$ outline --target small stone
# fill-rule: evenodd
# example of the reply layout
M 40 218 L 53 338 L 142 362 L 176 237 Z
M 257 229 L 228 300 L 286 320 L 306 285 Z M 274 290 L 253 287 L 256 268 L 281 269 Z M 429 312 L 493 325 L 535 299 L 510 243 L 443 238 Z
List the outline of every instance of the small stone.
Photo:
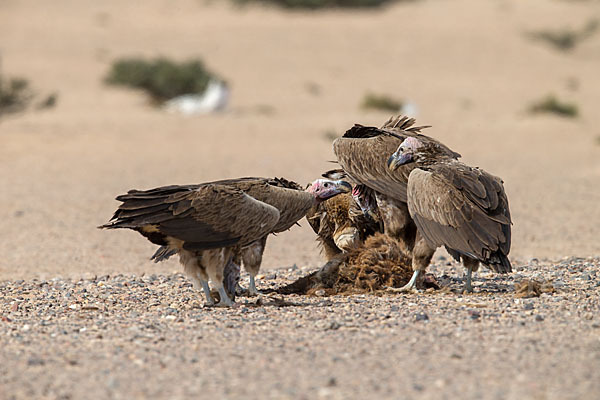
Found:
M 527 310 L 533 310 L 534 308 L 534 304 L 531 302 L 529 302 L 524 304 L 524 309 Z
M 544 321 L 544 317 L 542 315 L 538 314 L 535 316 L 535 320 L 539 322 Z
M 321 289 L 318 290 L 314 292 L 315 296 L 324 297 L 326 294 L 325 290 Z
M 341 324 L 336 321 L 332 321 L 329 326 L 326 330 L 336 330 L 340 328 L 341 326 Z
M 30 366 L 40 366 L 45 365 L 45 361 L 42 359 L 36 357 L 32 357 L 28 359 L 27 364 Z
M 469 315 L 472 320 L 478 320 L 481 316 L 480 312 L 475 310 L 469 310 Z
M 423 313 L 419 313 L 415 314 L 415 321 L 427 321 L 429 320 L 429 316 L 426 313 L 422 312 Z
M 560 280 L 555 280 L 553 283 L 553 287 L 556 289 L 563 288 L 567 285 L 562 281 Z

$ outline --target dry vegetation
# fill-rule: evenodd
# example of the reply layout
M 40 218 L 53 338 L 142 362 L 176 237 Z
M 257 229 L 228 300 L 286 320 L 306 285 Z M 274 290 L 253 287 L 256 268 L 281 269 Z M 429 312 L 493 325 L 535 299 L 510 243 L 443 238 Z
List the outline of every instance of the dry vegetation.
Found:
M 549 114 L 553 114 L 564 117 L 570 118 L 574 118 L 578 116 L 579 112 L 578 106 L 576 104 L 562 101 L 553 95 L 549 95 L 544 98 L 538 101 L 533 103 L 529 108 L 529 112 L 533 114 L 545 113 Z
M 141 89 L 145 90 L 155 101 L 162 102 L 183 94 L 200 94 L 204 92 L 211 79 L 218 79 L 215 74 L 207 70 L 202 61 L 197 59 L 181 62 L 177 62 L 164 58 L 159 58 L 152 60 L 148 60 L 137 58 L 124 58 L 114 62 L 105 80 L 109 84 Z
M 561 51 L 570 51 L 583 41 L 586 40 L 595 34 L 600 24 L 598 20 L 594 19 L 589 21 L 580 29 L 570 29 L 566 28 L 559 30 L 543 30 L 529 33 L 530 37 L 535 40 L 542 41 L 550 45 L 554 48 Z
M 368 109 L 384 111 L 389 112 L 396 113 L 400 112 L 403 106 L 403 102 L 402 101 L 385 94 L 381 94 L 367 93 L 363 99 L 361 106 L 364 109 Z

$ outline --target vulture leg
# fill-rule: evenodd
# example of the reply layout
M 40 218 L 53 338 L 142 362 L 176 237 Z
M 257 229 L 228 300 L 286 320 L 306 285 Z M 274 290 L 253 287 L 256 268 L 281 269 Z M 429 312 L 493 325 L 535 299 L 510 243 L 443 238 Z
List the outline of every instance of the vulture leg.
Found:
M 421 234 L 417 230 L 416 234 L 415 243 L 412 253 L 412 264 L 413 274 L 409 282 L 401 288 L 395 288 L 390 290 L 394 292 L 410 292 L 415 290 L 416 288 L 417 281 L 422 272 L 424 273 L 428 266 L 434 254 L 435 250 L 429 246 Z
M 468 257 L 464 257 L 463 255 L 463 263 L 467 270 L 466 276 L 466 280 L 464 288 L 464 291 L 471 293 L 473 292 L 473 289 L 471 281 L 472 276 L 472 272 L 478 270 L 479 262 L 478 260 Z
M 398 240 L 402 246 L 402 251 L 410 257 L 412 250 L 414 246 L 417 232 L 415 224 L 410 216 L 407 204 L 394 199 L 380 193 L 376 193 L 377 204 L 380 212 L 384 228 L 384 233 Z
M 214 300 L 211 295 L 209 286 L 208 281 L 204 280 L 201 280 L 202 289 L 203 289 L 206 299 L 206 304 L 210 306 L 214 305 Z
M 255 280 L 255 276 L 251 274 L 250 273 L 249 280 L 249 285 L 248 292 L 249 296 L 256 296 L 258 295 L 258 291 L 256 287 Z
M 263 255 L 266 244 L 267 236 L 264 237 L 254 242 L 243 249 L 241 254 L 244 266 L 244 267 L 250 276 L 250 281 L 248 291 L 248 296 L 255 296 L 259 294 L 255 284 L 255 278 L 260 269 Z
M 416 283 L 421 271 L 417 269 L 418 270 L 414 270 L 413 274 L 409 282 L 404 286 L 398 289 L 393 290 L 399 292 L 414 292 L 416 289 Z
M 201 258 L 189 251 L 181 249 L 179 251 L 180 262 L 183 264 L 185 274 L 189 277 L 192 282 L 194 287 L 198 290 L 203 289 L 206 299 L 206 304 L 211 306 L 214 305 L 214 300 L 211 295 L 208 283 L 208 277 L 204 269 L 201 264 Z
M 224 307 L 229 307 L 234 304 L 224 288 L 224 273 L 225 265 L 230 262 L 234 254 L 232 248 L 220 248 L 218 249 L 212 249 L 203 251 L 202 256 L 202 263 L 210 279 L 219 293 L 220 301 L 215 306 Z

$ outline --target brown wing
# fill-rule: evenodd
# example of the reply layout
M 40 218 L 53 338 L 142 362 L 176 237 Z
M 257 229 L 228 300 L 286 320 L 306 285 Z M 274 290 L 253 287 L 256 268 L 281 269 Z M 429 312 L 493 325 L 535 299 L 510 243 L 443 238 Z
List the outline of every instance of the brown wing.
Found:
M 507 198 L 501 180 L 479 169 L 469 167 L 457 161 L 450 161 L 432 166 L 428 170 L 416 169 L 411 172 L 408 184 L 408 205 L 410 213 L 421 233 L 431 247 L 436 248 L 443 245 L 454 252 L 474 258 L 488 265 L 497 272 L 509 272 L 511 268 L 507 256 L 510 250 L 511 234 L 511 221 Z
M 270 205 L 278 209 L 280 213 L 279 220 L 272 230 L 275 234 L 289 229 L 301 219 L 304 217 L 314 204 L 314 196 L 306 191 L 302 190 L 300 186 L 290 181 L 285 180 L 281 178 L 266 180 L 265 184 L 255 184 L 245 188 L 244 191 L 254 198 Z
M 170 186 L 144 191 L 134 190 L 116 198 L 124 203 L 118 208 L 110 222 L 102 226 L 102 228 L 130 228 L 138 231 L 154 243 L 161 245 L 167 245 L 167 236 L 184 241 L 184 248 L 191 250 L 199 250 L 229 246 L 238 244 L 243 246 L 270 233 L 279 219 L 279 212 L 276 208 L 255 199 L 236 188 L 215 184 L 201 184 L 203 185 Z
M 423 141 L 434 144 L 440 154 L 453 158 L 457 158 L 461 156 L 434 139 L 419 133 L 423 127 L 412 127 L 414 120 L 402 117 L 386 122 L 383 129 L 356 125 L 345 133 L 343 137 L 336 139 L 333 144 L 334 151 L 340 165 L 354 180 L 367 186 L 374 190 L 404 202 L 407 198 L 406 189 L 409 174 L 415 165 L 409 164 L 400 167 L 395 171 L 391 171 L 387 166 L 388 158 L 394 153 L 405 138 L 409 136 L 417 136 Z
M 272 232 L 277 233 L 287 230 L 305 216 L 308 211 L 314 204 L 314 196 L 303 190 L 299 184 L 284 178 L 275 178 L 245 177 L 243 178 L 229 179 L 210 182 L 210 184 L 224 185 L 238 189 L 256 199 L 272 206 L 278 209 L 280 213 L 280 217 L 277 224 L 273 228 Z

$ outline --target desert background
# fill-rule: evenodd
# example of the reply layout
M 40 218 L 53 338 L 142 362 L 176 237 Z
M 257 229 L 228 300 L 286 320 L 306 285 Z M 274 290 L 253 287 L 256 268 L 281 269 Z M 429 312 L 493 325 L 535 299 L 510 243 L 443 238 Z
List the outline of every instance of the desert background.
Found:
M 583 285 L 574 299 L 565 294 L 554 312 L 565 324 L 534 328 L 519 325 L 517 337 L 545 337 L 549 348 L 573 339 L 571 351 L 524 356 L 509 346 L 505 358 L 480 359 L 490 348 L 477 338 L 494 336 L 493 325 L 464 328 L 476 344 L 458 367 L 448 367 L 454 353 L 445 350 L 464 340 L 458 337 L 437 349 L 439 331 L 457 329 L 450 311 L 437 331 L 433 317 L 428 326 L 370 335 L 377 327 L 358 327 L 356 337 L 343 341 L 342 329 L 305 331 L 287 317 L 265 332 L 244 333 L 244 329 L 262 329 L 238 319 L 240 311 L 209 311 L 209 325 L 186 321 L 177 335 L 166 326 L 154 366 L 151 360 L 142 365 L 123 353 L 70 364 L 50 349 L 62 342 L 68 354 L 95 354 L 93 341 L 84 338 L 27 340 L 15 339 L 14 332 L 21 332 L 26 314 L 3 323 L 2 377 L 7 398 L 82 398 L 90 388 L 103 388 L 90 397 L 127 398 L 210 396 L 217 398 L 349 398 L 356 396 L 383 398 L 507 398 L 593 398 L 600 381 L 600 329 L 591 327 L 598 315 L 597 260 L 600 243 L 600 30 L 566 51 L 531 37 L 533 32 L 577 30 L 600 17 L 599 1 L 535 0 L 441 0 L 397 1 L 375 9 L 289 10 L 252 3 L 241 6 L 225 1 L 1 1 L 0 6 L 0 75 L 26 78 L 38 95 L 56 93 L 56 106 L 40 110 L 31 107 L 20 113 L 0 115 L 0 278 L 4 283 L 3 311 L 10 314 L 20 285 L 35 287 L 35 282 L 57 279 L 94 285 L 94 277 L 165 275 L 184 285 L 176 259 L 156 265 L 148 260 L 155 247 L 132 231 L 100 231 L 95 227 L 107 221 L 118 204 L 113 197 L 133 188 L 141 189 L 243 176 L 287 177 L 304 185 L 335 165 L 331 142 L 355 123 L 379 126 L 394 113 L 362 108 L 361 103 L 367 93 L 385 94 L 412 104 L 418 124 L 433 125 L 426 132 L 462 154 L 464 161 L 503 178 L 514 222 L 511 261 L 533 277 L 584 258 L 592 290 Z M 181 115 L 156 108 L 141 91 L 106 85 L 103 81 L 113 61 L 124 56 L 167 57 L 178 61 L 197 57 L 230 84 L 231 96 L 227 110 L 203 115 Z M 269 239 L 258 287 L 279 271 L 316 269 L 323 263 L 311 228 L 306 224 Z M 406 309 L 404 323 L 413 327 L 414 313 L 426 306 L 431 317 L 439 303 L 436 297 L 401 296 L 370 299 L 373 308 L 343 298 L 320 308 L 318 300 L 305 300 L 324 320 L 337 313 L 336 304 L 348 301 L 375 313 L 377 307 Z M 550 95 L 577 106 L 576 118 L 529 111 L 533 104 Z M 167 354 L 186 354 L 192 341 L 201 361 L 188 368 L 180 358 L 162 362 L 182 381 L 164 378 L 157 360 Z M 292 330 L 289 341 L 315 346 L 312 356 L 302 357 L 286 352 L 285 329 Z M 343 362 L 354 367 L 347 369 L 322 358 L 350 344 L 355 348 Z M 403 346 L 401 361 L 389 355 L 386 344 L 396 340 Z M 509 391 L 486 391 L 483 381 L 505 381 Z M 530 376 L 528 370 L 557 358 L 558 366 Z M 255 318 L 278 319 L 283 309 L 268 308 Z M 247 357 L 222 361 L 233 338 L 236 352 Z M 30 364 L 32 352 L 63 361 Z M 106 380 L 85 374 L 99 365 L 106 370 Z M 228 324 L 235 312 L 236 324 L 224 338 L 219 324 Z M 128 384 L 111 386 L 122 374 L 133 374 Z M 362 337 L 373 346 L 365 353 L 358 352 Z M 50 379 L 46 393 L 31 383 Z M 439 250 L 434 262 L 444 266 L 445 254 Z M 332 381 L 326 371 L 347 370 Z M 429 339 L 415 343 L 402 340 L 421 335 Z M 526 383 L 517 379 L 511 367 L 517 365 Z M 376 373 L 415 366 L 410 372 Z M 453 277 L 462 275 L 462 268 L 450 265 Z M 511 298 L 492 307 L 514 306 Z M 126 324 L 118 324 L 115 332 L 129 332 Z M 576 313 L 584 298 L 589 310 Z M 194 380 L 205 372 L 216 379 Z M 23 335 L 44 334 L 29 327 Z M 458 300 L 444 298 L 450 310 Z M 501 335 L 513 336 L 509 323 Z M 464 388 L 470 376 L 479 383 Z M 284 369 L 299 380 L 282 377 Z M 492 374 L 495 367 L 512 372 Z M 417 378 L 431 383 L 413 386 Z M 203 311 L 187 304 L 197 315 Z M 574 318 L 561 319 L 566 311 Z

